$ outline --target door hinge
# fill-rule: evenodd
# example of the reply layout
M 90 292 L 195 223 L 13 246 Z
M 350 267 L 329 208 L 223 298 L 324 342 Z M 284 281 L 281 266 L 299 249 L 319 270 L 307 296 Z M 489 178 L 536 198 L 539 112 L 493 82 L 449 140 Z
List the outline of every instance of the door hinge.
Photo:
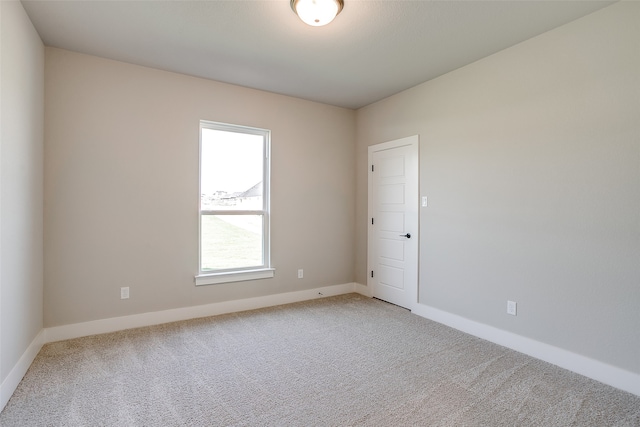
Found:
M 374 218 L 371 218 L 371 224 L 374 225 Z
M 372 163 L 371 167 L 371 171 L 374 172 L 374 166 Z
M 372 269 L 371 274 L 372 279 L 374 276 L 374 272 Z

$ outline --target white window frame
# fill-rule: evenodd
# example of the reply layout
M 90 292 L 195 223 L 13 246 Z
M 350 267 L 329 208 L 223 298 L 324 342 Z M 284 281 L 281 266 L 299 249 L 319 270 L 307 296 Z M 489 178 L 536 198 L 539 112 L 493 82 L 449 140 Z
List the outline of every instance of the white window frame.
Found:
M 195 286 L 271 278 L 275 276 L 275 269 L 271 266 L 270 255 L 270 158 L 271 130 L 265 129 L 201 120 L 199 130 L 199 172 L 198 201 L 199 217 L 198 240 L 199 244 L 198 253 L 198 273 L 195 277 Z M 202 135 L 203 129 L 209 129 L 230 132 L 234 132 L 262 136 L 264 153 L 263 164 L 263 210 L 253 210 L 249 211 L 239 210 L 203 210 L 200 198 L 202 193 Z M 202 215 L 222 215 L 263 215 L 263 266 L 214 270 L 202 270 Z

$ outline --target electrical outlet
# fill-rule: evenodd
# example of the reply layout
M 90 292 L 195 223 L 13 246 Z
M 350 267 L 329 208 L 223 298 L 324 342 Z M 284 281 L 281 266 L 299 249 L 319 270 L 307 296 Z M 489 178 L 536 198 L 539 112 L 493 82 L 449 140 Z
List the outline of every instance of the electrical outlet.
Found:
M 298 276 L 297 274 L 298 279 L 302 279 L 303 277 L 303 269 L 298 269 Z
M 121 293 L 120 298 L 123 299 L 129 299 L 129 287 L 121 287 Z
M 513 301 L 507 301 L 507 314 L 515 316 L 517 315 L 517 303 Z

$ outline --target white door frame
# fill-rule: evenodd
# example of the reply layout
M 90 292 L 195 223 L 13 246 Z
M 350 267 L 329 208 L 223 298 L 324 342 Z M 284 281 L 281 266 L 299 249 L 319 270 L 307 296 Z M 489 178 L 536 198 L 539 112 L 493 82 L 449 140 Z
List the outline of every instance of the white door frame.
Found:
M 412 299 L 409 309 L 412 310 L 418 305 L 419 257 L 419 153 L 419 135 L 411 136 L 387 142 L 373 145 L 368 147 L 368 223 L 367 264 L 367 285 L 368 291 L 371 296 L 375 296 L 374 282 L 371 276 L 371 272 L 375 263 L 374 234 L 374 230 L 371 221 L 374 215 L 375 209 L 373 201 L 373 181 L 371 168 L 373 163 L 373 156 L 374 152 L 407 146 L 412 148 L 415 160 L 416 174 L 416 191 L 414 195 L 414 202 L 416 206 L 415 214 L 411 218 L 411 228 L 414 230 L 416 239 L 411 239 L 415 247 L 415 282 L 408 284 L 412 287 L 407 288 L 408 293 L 416 295 Z

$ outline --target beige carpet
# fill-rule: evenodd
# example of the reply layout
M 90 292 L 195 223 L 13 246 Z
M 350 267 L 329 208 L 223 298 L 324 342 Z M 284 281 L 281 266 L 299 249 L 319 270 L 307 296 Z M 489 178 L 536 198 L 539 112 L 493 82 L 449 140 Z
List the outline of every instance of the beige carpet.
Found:
M 353 294 L 255 311 L 168 324 L 48 344 L 42 350 L 1 415 L 0 426 L 300 426 L 640 426 L 640 398 L 422 318 L 390 304 Z

